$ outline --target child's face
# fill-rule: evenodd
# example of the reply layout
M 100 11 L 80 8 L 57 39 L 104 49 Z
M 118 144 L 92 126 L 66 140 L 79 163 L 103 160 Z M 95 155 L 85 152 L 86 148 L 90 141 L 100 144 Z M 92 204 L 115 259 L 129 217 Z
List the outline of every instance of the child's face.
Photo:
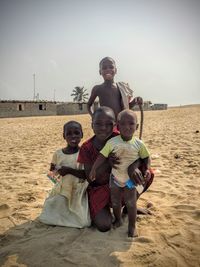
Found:
M 127 141 L 131 140 L 132 137 L 135 131 L 137 130 L 138 126 L 137 121 L 137 117 L 131 114 L 126 114 L 128 113 L 124 114 L 123 114 L 118 122 L 118 129 L 119 127 L 120 134 L 123 140 Z
M 110 60 L 106 60 L 102 62 L 100 66 L 100 76 L 101 74 L 105 81 L 106 80 L 113 80 L 114 77 L 117 71 L 116 67 L 114 62 Z
M 93 119 L 92 126 L 93 131 L 96 136 L 100 141 L 104 141 L 108 139 L 111 135 L 113 131 L 114 122 L 114 118 L 110 115 L 105 113 L 97 113 Z
M 64 131 L 63 136 L 66 141 L 68 145 L 68 146 L 73 147 L 78 147 L 79 144 L 83 136 L 82 135 L 82 131 L 78 125 L 73 123 L 71 124 L 67 126 L 66 126 Z

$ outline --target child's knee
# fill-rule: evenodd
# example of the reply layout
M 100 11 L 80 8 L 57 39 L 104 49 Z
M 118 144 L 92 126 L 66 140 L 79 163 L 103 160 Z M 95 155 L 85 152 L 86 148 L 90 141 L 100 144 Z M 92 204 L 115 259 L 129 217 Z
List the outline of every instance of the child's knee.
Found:
M 101 232 L 106 232 L 110 230 L 111 228 L 111 221 L 105 222 L 106 221 L 96 224 L 97 229 Z
M 127 209 L 136 207 L 136 201 L 133 199 L 127 199 L 125 202 L 125 207 L 126 205 Z

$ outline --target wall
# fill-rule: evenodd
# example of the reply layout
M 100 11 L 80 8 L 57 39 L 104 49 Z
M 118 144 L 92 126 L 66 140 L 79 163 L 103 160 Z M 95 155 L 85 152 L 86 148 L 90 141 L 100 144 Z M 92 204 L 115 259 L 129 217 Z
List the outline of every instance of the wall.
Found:
M 67 102 L 65 103 L 58 103 L 57 106 L 57 115 L 69 115 L 84 114 L 88 114 L 87 107 L 87 103 L 77 103 L 71 102 Z M 98 105 L 98 104 L 96 101 L 94 104 L 94 109 L 96 109 Z
M 56 115 L 56 103 L 54 102 L 44 102 L 24 101 L 0 101 L 0 116 L 1 118 L 6 117 L 14 117 L 33 116 L 39 116 Z
M 87 104 L 85 103 L 80 103 L 66 102 L 68 103 L 63 103 L 57 104 L 57 115 L 71 115 L 80 114 L 84 114 L 88 113 L 87 110 Z

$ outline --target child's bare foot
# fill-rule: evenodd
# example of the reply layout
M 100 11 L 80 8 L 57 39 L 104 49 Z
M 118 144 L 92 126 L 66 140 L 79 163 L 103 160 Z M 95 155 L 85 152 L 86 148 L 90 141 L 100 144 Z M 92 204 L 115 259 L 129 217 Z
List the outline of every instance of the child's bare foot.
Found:
M 116 219 L 113 223 L 113 227 L 114 229 L 120 227 L 122 224 L 122 220 L 121 219 L 119 220 Z
M 131 238 L 135 237 L 138 237 L 138 234 L 136 228 L 130 228 L 132 229 L 128 229 L 128 237 L 133 237 Z
M 147 208 L 139 208 L 138 206 L 137 210 L 137 214 L 140 215 L 152 215 L 152 212 Z
M 144 208 L 137 207 L 137 214 L 140 215 L 152 215 L 152 212 L 149 210 L 150 209 L 148 208 L 152 206 L 146 206 L 148 207 Z M 128 212 L 127 213 L 127 209 L 125 206 L 122 211 L 122 218 L 125 218 Z

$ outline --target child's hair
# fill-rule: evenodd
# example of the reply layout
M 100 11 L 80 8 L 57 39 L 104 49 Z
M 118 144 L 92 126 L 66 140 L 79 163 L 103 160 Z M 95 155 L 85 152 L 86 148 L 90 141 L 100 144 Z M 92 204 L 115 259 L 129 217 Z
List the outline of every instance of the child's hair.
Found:
M 115 120 L 115 116 L 114 111 L 110 108 L 106 106 L 102 106 L 98 108 L 94 111 L 94 112 L 92 116 L 92 121 L 93 121 L 96 115 L 100 113 L 104 113 L 110 115 L 111 118 L 112 116 L 114 122 Z
M 132 110 L 128 109 L 126 109 L 122 111 L 118 114 L 117 119 L 118 123 L 121 119 L 121 118 L 124 114 L 128 114 L 133 116 L 134 117 L 135 117 L 137 123 L 137 117 L 136 113 Z
M 79 122 L 71 120 L 71 121 L 68 122 L 64 124 L 63 129 L 63 133 L 65 133 L 67 127 L 71 124 L 75 124 L 80 128 L 82 136 L 83 136 L 83 133 L 82 126 Z
M 102 65 L 104 61 L 109 61 L 113 62 L 114 65 L 116 65 L 114 59 L 113 59 L 110 57 L 106 57 L 102 59 L 99 64 L 99 68 L 101 68 L 101 64 Z

